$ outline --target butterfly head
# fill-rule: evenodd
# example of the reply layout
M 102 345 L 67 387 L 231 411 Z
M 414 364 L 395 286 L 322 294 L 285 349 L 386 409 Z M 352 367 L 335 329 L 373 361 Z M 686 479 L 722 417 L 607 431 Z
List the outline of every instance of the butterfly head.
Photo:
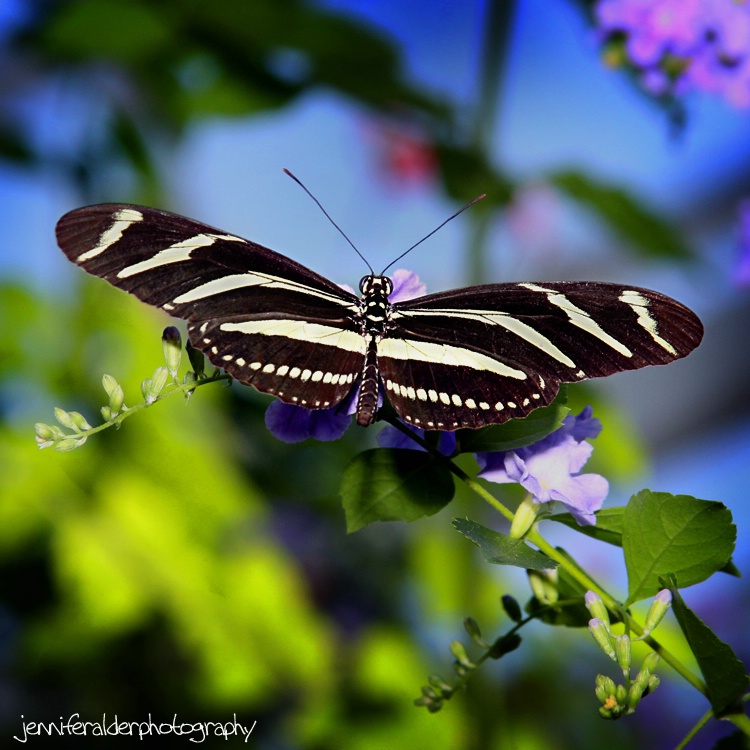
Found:
M 387 300 L 393 290 L 393 282 L 389 277 L 385 276 L 367 275 L 360 280 L 359 287 L 361 293 L 366 300 L 378 297 L 383 297 Z

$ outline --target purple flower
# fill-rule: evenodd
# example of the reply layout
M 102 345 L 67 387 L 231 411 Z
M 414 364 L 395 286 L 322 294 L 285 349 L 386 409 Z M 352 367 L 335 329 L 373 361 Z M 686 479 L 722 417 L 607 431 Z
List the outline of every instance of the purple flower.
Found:
M 331 441 L 340 438 L 351 424 L 351 417 L 356 411 L 356 404 L 359 385 L 358 379 L 353 385 L 346 399 L 333 408 L 310 410 L 300 406 L 276 400 L 269 405 L 265 418 L 267 428 L 277 438 L 285 442 L 294 443 L 310 438 L 322 441 Z M 398 268 L 392 273 L 393 291 L 389 298 L 391 302 L 404 301 L 425 295 L 426 287 L 413 272 Z M 349 287 L 341 285 L 348 290 L 352 291 Z
M 270 432 L 279 439 L 288 443 L 298 443 L 310 437 L 320 441 L 331 441 L 339 439 L 351 424 L 351 415 L 346 407 L 338 406 L 332 409 L 310 410 L 297 405 L 285 403 L 279 400 L 275 400 L 268 406 L 265 416 L 265 423 Z M 352 399 L 347 396 L 347 402 Z
M 596 15 L 601 37 L 604 41 L 623 37 L 628 60 L 639 71 L 644 87 L 656 94 L 682 94 L 692 90 L 719 94 L 736 107 L 750 107 L 750 5 L 726 0 L 600 0 L 596 6 Z
M 396 269 L 390 277 L 393 283 L 393 290 L 389 298 L 390 302 L 403 302 L 426 295 L 426 286 L 415 273 L 405 269 Z
M 560 500 L 580 525 L 595 525 L 594 511 L 599 509 L 608 492 L 608 481 L 598 474 L 580 474 L 581 470 L 594 449 L 585 439 L 597 436 L 602 429 L 599 420 L 592 417 L 592 410 L 589 405 L 577 416 L 569 415 L 559 429 L 536 444 L 512 451 L 476 454 L 481 470 L 477 476 L 498 483 L 520 483 L 538 504 Z

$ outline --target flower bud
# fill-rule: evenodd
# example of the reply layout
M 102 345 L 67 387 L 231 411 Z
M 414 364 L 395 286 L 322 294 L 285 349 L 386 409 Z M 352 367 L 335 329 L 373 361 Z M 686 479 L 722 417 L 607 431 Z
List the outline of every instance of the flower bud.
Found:
M 102 378 L 103 387 L 109 398 L 109 407 L 113 416 L 120 412 L 123 406 L 124 398 L 124 393 L 122 387 L 115 378 L 105 373 Z
M 82 414 L 76 411 L 72 411 L 68 413 L 74 424 L 75 428 L 78 432 L 92 429 L 91 426 L 83 416 Z
M 64 438 L 66 434 L 59 426 L 42 423 L 35 423 L 35 440 L 39 449 L 53 447 L 57 441 Z
M 527 573 L 532 591 L 537 600 L 542 604 L 554 604 L 559 598 L 559 592 L 557 587 L 558 575 L 557 570 L 528 570 Z
M 497 639 L 488 650 L 488 656 L 494 659 L 498 659 L 507 654 L 517 649 L 520 645 L 522 641 L 521 636 L 517 633 L 509 633 Z
M 169 375 L 167 368 L 163 366 L 156 369 L 152 377 L 144 380 L 141 385 L 142 392 L 147 405 L 150 405 L 155 402 L 166 383 Z
M 141 386 L 141 390 L 145 401 L 149 404 L 153 403 L 155 399 L 152 395 L 152 378 L 147 378 L 142 381 Z
M 616 655 L 615 650 L 612 644 L 612 637 L 605 623 L 597 618 L 592 618 L 588 624 L 589 630 L 597 643 L 600 647 L 612 660 L 616 660 Z
M 627 634 L 617 635 L 615 642 L 615 652 L 617 662 L 626 678 L 628 677 L 632 660 L 631 639 Z
M 608 626 L 610 625 L 609 613 L 600 596 L 594 592 L 589 590 L 585 593 L 584 600 L 586 606 L 593 618 L 597 618 L 603 622 Z
M 644 626 L 644 633 L 642 637 L 644 637 L 651 633 L 654 628 L 659 624 L 669 609 L 672 601 L 672 593 L 667 589 L 662 589 L 656 596 L 647 614 Z
M 75 422 L 70 413 L 64 410 L 59 407 L 54 407 L 54 413 L 55 417 L 60 424 L 69 429 L 76 431 L 78 431 Z
M 486 648 L 487 644 L 483 641 L 478 623 L 472 617 L 466 617 L 463 623 L 466 631 L 472 639 L 474 641 L 479 645 Z
M 619 706 L 623 706 L 627 703 L 628 692 L 626 687 L 619 683 L 616 687 L 615 694 L 614 696 Z
M 428 681 L 430 686 L 441 693 L 443 695 L 452 693 L 454 689 L 453 686 L 448 683 L 439 675 L 435 674 L 429 676 Z
M 536 519 L 541 508 L 541 504 L 536 502 L 531 494 L 528 493 L 516 510 L 510 529 L 509 536 L 514 539 L 519 539 L 523 537 L 530 528 Z
M 162 340 L 163 352 L 167 368 L 172 377 L 176 382 L 182 355 L 182 348 L 180 332 L 175 326 L 169 326 L 164 329 L 162 336 Z
M 515 622 L 520 622 L 522 619 L 522 610 L 517 600 L 510 595 L 503 595 L 501 599 L 502 605 L 509 618 Z
M 642 697 L 645 686 L 635 680 L 630 686 L 627 696 L 626 703 L 631 712 L 635 710 Z
M 53 446 L 53 449 L 58 452 L 69 452 L 79 447 L 84 444 L 86 440 L 86 435 L 79 438 L 74 438 L 74 437 L 62 439 Z
M 650 675 L 655 671 L 658 665 L 660 660 L 660 656 L 655 652 L 649 652 L 644 659 L 642 666 L 641 671 L 647 671 Z
M 159 395 L 165 386 L 169 377 L 169 372 L 167 367 L 161 366 L 155 370 L 152 376 L 152 392 L 157 396 Z
M 452 641 L 450 645 L 450 650 L 458 663 L 459 664 L 468 669 L 474 669 L 475 665 L 470 660 L 466 651 L 464 644 L 459 641 Z
M 607 699 L 615 695 L 616 686 L 613 680 L 609 676 L 598 674 L 595 681 L 595 693 L 599 701 L 604 704 Z
M 51 426 L 44 423 L 35 423 L 35 433 L 38 438 L 49 441 L 55 439 L 56 435 Z

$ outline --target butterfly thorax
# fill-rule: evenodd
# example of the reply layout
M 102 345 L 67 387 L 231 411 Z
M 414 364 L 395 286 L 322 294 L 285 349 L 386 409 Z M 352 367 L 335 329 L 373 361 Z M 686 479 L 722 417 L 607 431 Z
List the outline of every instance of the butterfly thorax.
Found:
M 391 305 L 388 298 L 394 288 L 390 277 L 369 275 L 361 278 L 359 286 L 362 295 L 360 312 L 358 318 L 362 334 L 368 338 L 374 337 L 376 341 L 381 339 L 391 326 Z

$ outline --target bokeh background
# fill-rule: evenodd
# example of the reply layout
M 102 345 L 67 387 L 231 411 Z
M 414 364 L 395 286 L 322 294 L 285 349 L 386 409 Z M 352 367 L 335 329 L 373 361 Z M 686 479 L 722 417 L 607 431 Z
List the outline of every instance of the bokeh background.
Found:
M 750 196 L 750 110 L 713 92 L 655 96 L 596 30 L 592 3 L 563 0 L 389 2 L 265 0 L 62 0 L 55 2 L 3 0 L 0 7 L 0 735 L 8 742 L 26 721 L 50 721 L 79 712 L 84 719 L 168 720 L 258 722 L 248 743 L 258 748 L 534 748 L 672 746 L 709 706 L 664 669 L 664 685 L 633 716 L 614 724 L 599 719 L 592 685 L 597 672 L 614 672 L 585 632 L 533 625 L 519 651 L 480 670 L 468 688 L 435 716 L 411 705 L 430 673 L 450 674 L 449 641 L 464 637 L 461 620 L 471 614 L 490 637 L 509 627 L 498 597 L 531 595 L 523 574 L 489 567 L 449 521 L 464 514 L 498 524 L 465 492 L 434 518 L 409 525 L 388 523 L 346 536 L 337 489 L 342 470 L 360 449 L 374 445 L 374 430 L 351 429 L 341 442 L 286 445 L 269 436 L 262 417 L 269 399 L 242 386 L 202 388 L 188 405 L 174 398 L 93 439 L 72 454 L 37 451 L 32 424 L 51 421 L 53 406 L 81 411 L 93 422 L 105 400 L 100 375 L 110 372 L 125 386 L 126 404 L 140 400 L 140 382 L 161 363 L 161 331 L 168 319 L 69 265 L 54 244 L 54 222 L 68 209 L 95 202 L 137 202 L 177 211 L 269 246 L 342 283 L 356 286 L 364 265 L 281 168 L 297 173 L 378 271 L 479 192 L 488 196 L 403 260 L 434 291 L 475 282 L 586 278 L 654 287 L 690 305 L 706 323 L 705 343 L 685 361 L 573 389 L 573 404 L 593 403 L 605 426 L 590 466 L 611 479 L 611 505 L 643 487 L 723 501 L 739 525 L 738 568 L 748 568 L 750 452 L 747 256 L 750 230 L 742 205 Z M 685 592 L 687 602 L 748 662 L 746 581 L 722 576 Z M 626 580 L 616 549 L 587 543 L 571 530 L 551 534 L 618 593 Z M 690 747 L 708 747 L 728 729 L 714 724 Z M 57 739 L 55 746 L 85 746 L 81 739 Z M 681 649 L 672 624 L 663 637 Z

